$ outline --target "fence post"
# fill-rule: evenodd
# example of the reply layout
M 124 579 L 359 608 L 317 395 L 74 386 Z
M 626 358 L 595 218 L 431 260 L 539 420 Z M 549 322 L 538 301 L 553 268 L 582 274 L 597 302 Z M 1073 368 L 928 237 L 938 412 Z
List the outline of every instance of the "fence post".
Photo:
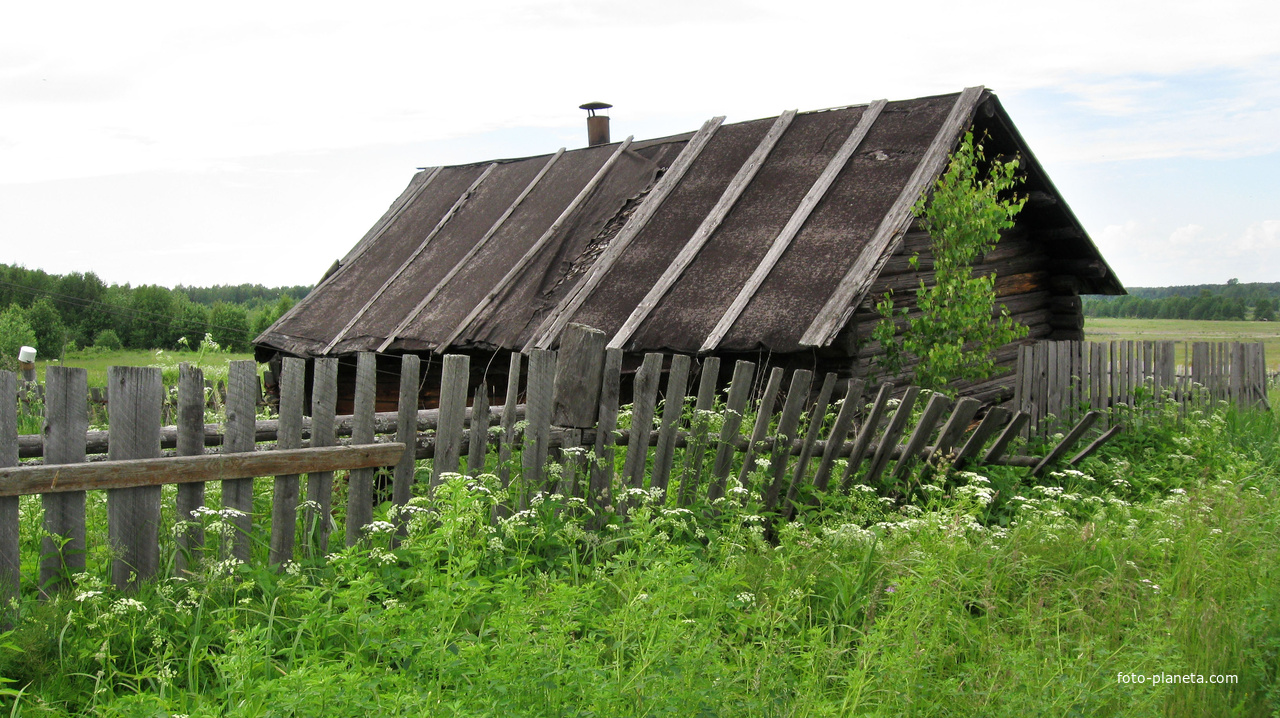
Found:
M 181 456 L 203 455 L 204 451 L 204 423 L 205 401 L 203 373 L 201 369 L 183 361 L 179 366 L 177 425 L 177 453 Z M 204 545 L 204 531 L 194 512 L 205 503 L 205 482 L 178 484 L 176 500 L 176 521 L 179 527 L 175 532 L 177 548 L 175 559 L 175 574 L 181 576 L 193 567 Z
M 46 388 L 44 442 L 44 459 L 46 464 L 73 464 L 85 461 L 88 412 L 87 369 L 49 366 L 46 370 Z M 72 574 L 83 572 L 85 567 L 85 491 L 42 494 L 46 536 L 42 537 L 39 586 L 41 597 L 46 598 L 69 585 L 67 580 Z
M 416 447 L 418 400 L 420 383 L 421 363 L 420 357 L 413 354 L 404 354 L 401 358 L 400 381 L 399 385 L 396 441 L 405 444 L 406 450 L 394 469 L 392 495 L 393 503 L 399 506 L 406 506 L 411 496 L 416 468 Z M 404 529 L 404 521 L 399 528 Z
M 256 443 L 256 403 L 254 395 L 255 390 L 256 364 L 251 359 L 229 362 L 228 379 L 228 391 L 224 401 L 226 420 L 224 431 L 224 453 L 254 452 Z M 222 480 L 222 507 L 239 513 L 223 520 L 233 526 L 231 557 L 245 563 L 250 561 L 251 553 L 253 498 L 253 478 Z
M 116 367 L 108 368 L 108 408 L 110 428 L 109 460 L 157 458 L 160 454 L 161 405 L 163 389 L 160 369 L 145 367 Z M 135 588 L 138 582 L 155 576 L 158 565 L 158 540 L 161 492 L 161 486 L 145 486 L 132 488 L 109 490 L 107 499 L 109 541 L 117 556 L 112 563 L 113 585 L 122 590 Z
M 319 358 L 314 360 L 312 391 L 310 446 L 315 447 L 333 446 L 336 442 L 335 434 L 337 379 L 338 360 L 334 358 Z M 308 508 L 304 518 L 305 532 L 309 549 L 314 557 L 324 556 L 327 552 L 332 522 L 331 512 L 333 471 L 309 473 L 307 479 L 307 492 Z
M 511 352 L 503 412 L 501 421 L 502 435 L 500 440 L 497 472 L 503 488 L 508 488 L 510 484 L 511 469 L 510 464 L 513 445 L 515 440 L 516 408 L 518 404 L 523 356 L 518 352 Z
M 679 354 L 672 356 L 658 439 L 655 449 L 651 486 L 666 491 L 668 485 L 674 458 L 676 435 L 682 419 L 684 402 L 687 392 L 688 381 L 692 360 L 688 355 Z
M 551 422 L 555 426 L 578 428 L 591 428 L 596 422 L 604 361 L 605 346 L 607 339 L 604 332 L 581 324 L 570 324 L 561 335 L 554 382 Z
M 632 488 L 643 488 L 643 484 L 647 455 L 662 367 L 663 355 L 659 353 L 649 353 L 644 356 L 642 365 L 635 376 L 634 384 L 632 416 L 623 475 L 624 484 Z
M 20 597 L 20 574 L 19 507 L 20 497 L 0 497 L 0 629 L 12 626 L 10 604 Z M 0 467 L 11 467 L 18 465 L 17 412 L 17 376 L 11 371 L 0 371 Z
M 431 485 L 433 489 L 439 484 L 444 473 L 459 473 L 460 454 L 465 421 L 470 360 L 467 355 L 447 355 L 444 357 L 434 458 L 432 466 Z
M 470 431 L 468 452 L 467 471 L 469 475 L 476 476 L 484 473 L 488 451 L 490 411 L 487 377 L 480 382 L 473 397 L 471 419 L 469 425 Z
M 792 440 L 796 438 L 800 417 L 807 402 L 813 376 L 812 370 L 798 369 L 793 372 L 783 410 L 779 418 L 777 433 L 774 438 L 770 458 L 770 473 L 765 477 L 766 485 L 762 489 L 765 511 L 772 511 L 777 508 L 783 482 L 791 452 Z
M 545 488 L 545 465 L 548 455 L 556 353 L 549 350 L 532 350 L 529 357 L 529 374 L 527 386 L 526 413 L 526 425 L 522 450 L 523 485 L 520 489 L 520 509 L 526 508 L 531 493 Z
M 297 507 L 299 496 L 300 477 L 295 474 L 276 476 L 273 483 L 272 516 L 268 566 L 280 566 L 294 559 L 295 534 L 297 529 Z M 277 450 L 284 450 L 301 448 L 305 361 L 299 358 L 285 357 L 282 362 L 281 388 L 278 419 Z
M 679 506 L 686 506 L 693 501 L 705 456 L 708 427 L 707 413 L 714 405 L 719 369 L 719 357 L 706 357 L 700 366 L 700 379 L 689 438 L 687 443 L 678 501 Z
M 602 526 L 607 519 L 603 508 L 612 504 L 612 486 L 616 457 L 616 435 L 620 390 L 620 379 L 623 356 L 622 349 L 608 348 L 605 352 L 599 401 L 599 410 L 595 441 L 595 460 L 591 470 L 591 481 L 587 499 L 597 512 L 593 524 Z
M 357 379 L 354 398 L 352 444 L 372 444 L 374 436 L 374 419 L 376 396 L 376 356 L 369 352 L 360 352 L 357 356 Z M 348 502 L 345 532 L 347 546 L 352 546 L 362 539 L 364 527 L 371 523 L 373 503 L 372 481 L 375 469 L 350 469 L 348 476 Z

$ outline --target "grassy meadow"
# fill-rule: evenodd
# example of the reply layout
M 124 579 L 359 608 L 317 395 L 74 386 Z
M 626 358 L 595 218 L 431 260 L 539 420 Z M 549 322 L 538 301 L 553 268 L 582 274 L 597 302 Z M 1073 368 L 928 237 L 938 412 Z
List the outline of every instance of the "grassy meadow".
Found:
M 1264 342 L 1268 369 L 1273 371 L 1280 370 L 1280 322 L 1226 321 L 1086 317 L 1085 322 L 1085 338 L 1089 341 L 1133 340 L 1154 341 L 1172 340 L 1181 342 L 1214 341 Z
M 150 583 L 129 595 L 110 589 L 103 492 L 89 492 L 90 569 L 51 602 L 24 593 L 14 631 L 0 635 L 0 707 L 11 715 L 192 716 L 524 716 L 1275 716 L 1280 702 L 1280 427 L 1273 413 L 1220 410 L 1142 419 L 1076 471 L 1056 471 L 1037 481 L 1010 466 L 911 476 L 907 483 L 814 497 L 795 522 L 771 533 L 754 481 L 729 487 L 726 498 L 682 507 L 662 493 L 614 486 L 614 502 L 627 501 L 630 513 L 592 516 L 581 500 L 538 492 L 523 511 L 494 520 L 495 506 L 509 497 L 495 476 L 450 477 L 428 497 L 425 461 L 414 497 L 403 510 L 383 504 L 357 547 L 307 552 L 278 571 L 265 569 L 265 531 L 249 566 L 208 556 L 194 573 Z M 40 499 L 21 501 L 24 574 L 32 576 L 39 553 Z M 172 487 L 167 487 L 161 537 L 166 576 L 175 559 Z M 225 512 L 210 508 L 200 521 L 211 544 L 229 536 Z M 344 533 L 345 482 L 335 480 L 335 543 Z M 256 523 L 269 517 L 271 481 L 257 482 Z M 1205 683 L 1166 683 L 1164 675 L 1203 675 Z M 407 537 L 393 540 L 397 521 L 408 522 Z M 209 484 L 208 506 L 218 507 L 218 486 Z
M 88 373 L 88 386 L 93 387 L 105 387 L 107 383 L 107 369 L 111 366 L 152 366 L 162 368 L 166 385 L 176 384 L 179 363 L 188 362 L 201 367 L 206 378 L 215 381 L 227 378 L 228 362 L 235 360 L 253 360 L 253 353 L 234 353 L 218 351 L 204 351 L 134 350 L 126 349 L 111 351 L 90 347 L 86 349 L 67 353 L 61 361 L 37 358 L 36 374 L 42 381 L 48 365 L 85 368 Z

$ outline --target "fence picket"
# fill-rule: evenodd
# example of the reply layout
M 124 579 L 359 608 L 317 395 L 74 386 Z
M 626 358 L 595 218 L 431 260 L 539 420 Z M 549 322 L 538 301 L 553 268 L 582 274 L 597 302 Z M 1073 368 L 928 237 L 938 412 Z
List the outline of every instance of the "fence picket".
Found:
M 685 398 L 687 395 L 688 379 L 691 367 L 691 359 L 688 355 L 678 354 L 672 357 L 664 400 L 663 410 L 650 481 L 653 488 L 661 489 L 664 493 L 667 489 L 673 464 L 676 435 L 681 423 Z
M 690 435 L 685 454 L 684 469 L 682 473 L 678 505 L 682 507 L 691 504 L 696 494 L 702 466 L 705 458 L 709 419 L 708 414 L 714 405 L 716 385 L 718 378 L 720 361 L 718 357 L 706 357 L 700 368 L 700 379 L 691 427 Z
M 724 496 L 728 476 L 731 472 L 735 449 L 734 444 L 739 435 L 753 383 L 755 364 L 749 361 L 739 360 L 736 364 L 729 388 L 724 419 L 721 430 L 717 452 L 712 471 L 712 480 L 708 488 L 708 500 L 712 502 Z
M 826 374 L 817 399 L 810 413 L 809 424 L 783 504 L 783 511 L 788 520 L 794 515 L 796 496 L 806 477 L 817 439 L 825 422 L 826 411 L 835 388 L 837 376 L 834 372 Z
M 545 490 L 545 465 L 548 457 L 555 371 L 556 353 L 549 350 L 533 350 L 529 357 L 529 373 L 527 389 L 526 422 L 522 452 L 523 485 L 520 489 L 520 508 L 525 510 L 533 492 Z
M 393 470 L 392 500 L 396 506 L 406 506 L 411 497 L 416 471 L 417 417 L 421 379 L 421 360 L 417 355 L 406 354 L 401 357 L 399 389 L 397 400 L 397 423 L 396 442 L 405 444 L 406 450 Z M 398 532 L 403 534 L 407 526 L 406 516 L 400 515 L 398 519 Z M 484 419 L 487 430 L 487 412 Z
M 907 472 L 925 449 L 928 441 L 944 414 L 950 406 L 950 400 L 944 395 L 940 393 L 934 393 L 931 397 L 906 443 L 890 478 L 891 482 L 896 482 L 906 478 Z
M 436 435 L 435 451 L 432 465 L 431 484 L 432 489 L 438 486 L 444 473 L 457 473 L 459 469 L 461 449 L 465 423 L 470 364 L 470 358 L 465 355 L 445 355 L 440 391 L 439 418 Z
M 88 411 L 87 369 L 48 365 L 46 369 L 45 430 L 45 464 L 76 464 L 86 460 L 86 434 L 89 422 Z M 42 538 L 39 583 L 41 597 L 46 598 L 69 585 L 69 576 L 85 571 L 85 491 L 76 491 L 42 495 L 45 534 Z
M 111 460 L 155 458 L 160 454 L 160 431 L 163 388 L 160 369 L 147 367 L 108 367 L 108 407 L 111 436 L 108 453 Z M 158 542 L 161 490 L 158 485 L 108 490 L 107 500 L 109 541 L 116 555 L 112 562 L 112 581 L 119 590 L 133 590 L 139 582 L 153 577 L 158 567 Z
M 314 362 L 311 407 L 311 429 L 310 446 L 315 447 L 326 447 L 336 445 L 336 409 L 338 360 L 334 358 L 316 358 Z M 307 544 L 313 558 L 325 556 L 328 551 L 329 537 L 333 527 L 332 516 L 332 486 L 334 471 L 308 473 L 307 481 L 307 496 L 308 506 L 304 519 L 304 533 L 307 537 Z
M 629 488 L 642 488 L 649 445 L 649 437 L 652 427 L 656 401 L 662 367 L 663 355 L 658 353 L 649 353 L 644 356 L 643 362 L 635 377 L 632 417 L 623 474 L 623 480 Z
M 920 391 L 918 387 L 909 386 L 906 390 L 882 437 L 864 478 L 864 483 L 874 486 L 878 483 L 897 445 L 898 440 L 905 429 Z
M 472 476 L 476 476 L 484 472 L 488 450 L 488 443 L 490 412 L 488 386 L 487 381 L 482 380 L 478 386 L 473 397 L 471 417 L 469 427 L 470 433 L 468 450 L 467 473 Z
M 858 433 L 851 451 L 842 481 L 841 491 L 846 494 L 851 490 L 855 477 L 875 435 L 881 422 L 894 388 L 894 384 L 886 382 L 882 384 L 864 423 Z
M 766 511 L 772 511 L 778 507 L 778 501 L 791 452 L 792 440 L 796 438 L 800 417 L 807 402 L 812 382 L 813 374 L 811 370 L 797 369 L 793 373 L 783 410 L 779 418 L 777 431 L 772 441 L 769 472 L 765 478 L 767 484 L 763 489 L 764 507 Z
M 181 456 L 204 455 L 204 418 L 205 404 L 203 372 L 200 368 L 183 361 L 179 366 L 177 425 L 177 454 Z M 205 482 L 195 482 L 188 484 L 180 484 L 176 491 L 176 520 L 180 526 L 175 532 L 177 548 L 175 559 L 175 575 L 182 576 L 193 570 L 202 555 L 205 539 L 203 525 L 195 514 L 196 510 L 205 504 Z
M 606 347 L 599 398 L 598 421 L 595 440 L 595 459 L 591 467 L 591 476 L 588 503 L 596 512 L 595 524 L 599 525 L 605 520 L 604 507 L 612 504 L 612 486 L 616 457 L 616 431 L 620 397 L 620 389 L 623 354 L 621 349 Z
M 512 452 L 515 439 L 516 408 L 519 402 L 519 390 L 521 381 L 522 355 L 516 351 L 510 354 L 503 413 L 501 421 L 502 433 L 499 441 L 498 474 L 502 487 L 506 488 L 510 485 Z
M 16 613 L 10 609 L 12 603 L 20 597 L 20 530 L 19 510 L 20 496 L 0 497 L 0 628 L 12 627 L 11 617 Z M 19 462 L 17 425 L 18 383 L 17 375 L 10 371 L 0 371 L 0 468 L 17 466 Z
M 833 464 L 842 449 L 855 417 L 859 410 L 865 381 L 861 379 L 852 379 L 849 383 L 840 409 L 824 447 L 823 453 L 814 477 L 814 487 L 817 492 L 825 492 L 828 488 Z
M 295 537 L 297 529 L 297 513 L 300 479 L 297 474 L 276 476 L 273 481 L 272 510 L 268 565 L 279 567 L 294 559 Z M 301 449 L 305 374 L 305 361 L 299 358 L 287 357 L 282 360 L 282 370 L 280 382 L 279 425 L 276 450 Z
M 749 478 L 754 465 L 753 461 L 755 453 L 765 447 L 764 443 L 772 417 L 773 410 L 781 387 L 784 371 L 781 367 L 774 367 L 771 371 L 765 388 L 757 407 L 757 414 L 749 441 L 743 456 L 743 461 L 739 473 L 739 484 L 744 487 L 749 487 L 750 483 Z
M 353 407 L 352 442 L 358 444 L 372 443 L 374 434 L 374 414 L 376 398 L 376 356 L 369 352 L 360 352 L 357 356 L 357 373 Z M 346 546 L 353 546 L 364 537 L 364 527 L 372 523 L 373 493 L 373 477 L 376 469 L 353 469 L 348 472 L 348 501 L 345 531 Z

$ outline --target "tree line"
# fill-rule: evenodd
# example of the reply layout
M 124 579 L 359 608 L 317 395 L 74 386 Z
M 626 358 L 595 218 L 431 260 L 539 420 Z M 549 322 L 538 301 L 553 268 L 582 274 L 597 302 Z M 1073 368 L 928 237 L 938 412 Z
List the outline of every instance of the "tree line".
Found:
M 107 284 L 92 272 L 59 275 L 0 263 L 0 354 L 12 354 L 10 345 L 30 344 L 46 357 L 57 356 L 67 349 L 97 346 L 109 349 L 173 349 L 198 346 L 207 333 L 223 347 L 236 351 L 248 351 L 251 341 L 310 291 L 310 286 L 267 287 L 255 284 L 168 288 L 156 285 Z
M 1151 288 L 1130 288 L 1126 296 L 1087 296 L 1084 302 L 1084 315 L 1090 317 L 1115 317 L 1208 320 L 1243 320 L 1274 321 L 1280 304 L 1280 283 L 1255 283 L 1243 284 L 1231 279 L 1226 285 L 1199 285 Z

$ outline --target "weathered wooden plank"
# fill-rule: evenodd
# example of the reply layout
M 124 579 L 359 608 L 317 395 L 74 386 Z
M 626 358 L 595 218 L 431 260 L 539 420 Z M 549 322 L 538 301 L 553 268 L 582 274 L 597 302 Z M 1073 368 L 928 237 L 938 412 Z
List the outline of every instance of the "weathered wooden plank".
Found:
M 1021 431 L 1022 427 L 1031 418 L 1022 412 L 1018 412 L 1013 416 L 1008 425 L 985 454 L 983 459 L 984 463 L 995 463 L 1003 456 L 1009 445 Z
M 970 87 L 963 91 L 923 157 L 872 237 L 839 283 L 838 287 L 805 331 L 800 343 L 805 346 L 825 346 L 834 340 L 878 274 L 878 270 L 887 260 L 894 244 L 900 241 L 911 222 L 911 207 L 943 169 L 950 153 L 970 119 L 983 92 L 983 87 Z
M 368 310 L 403 274 L 426 249 L 438 234 L 461 209 L 476 190 L 497 167 L 498 163 L 490 163 L 459 197 L 413 251 L 365 302 L 320 353 L 327 354 L 337 345 L 365 314 Z
M 547 350 L 533 350 L 529 356 L 529 376 L 527 388 L 526 423 L 522 453 L 524 484 L 521 488 L 521 509 L 527 508 L 527 503 L 533 493 L 544 490 L 546 486 L 545 464 L 548 456 L 556 354 Z
M 783 503 L 783 510 L 788 519 L 793 516 L 796 508 L 795 501 L 799 488 L 803 485 L 818 437 L 825 422 L 826 412 L 836 385 L 837 376 L 833 371 L 826 374 L 810 416 L 809 424 L 797 459 L 797 463 Z
M 1069 466 L 1076 466 L 1094 453 L 1124 428 L 1120 425 L 1115 425 L 1109 429 L 1088 445 L 1071 459 L 1067 462 Z
M 728 332 L 786 251 L 817 205 L 863 140 L 887 103 L 887 100 L 877 100 L 866 107 L 857 125 L 829 162 L 810 188 L 756 267 L 700 348 L 701 352 L 713 351 Z
M 379 353 L 385 352 L 390 345 L 421 313 L 464 267 L 469 266 L 473 258 L 490 240 L 539 183 L 555 163 L 563 156 L 566 149 L 562 147 L 549 159 L 539 172 L 513 201 L 504 212 L 485 233 L 426 294 L 405 316 L 376 350 Z
M 598 420 L 594 449 L 595 459 L 591 468 L 591 481 L 589 490 L 588 503 L 596 511 L 595 526 L 602 525 L 605 520 L 604 507 L 612 505 L 611 493 L 616 457 L 616 431 L 619 406 L 623 351 L 615 349 L 606 349 L 599 403 Z
M 441 349 L 451 346 L 464 331 L 475 322 L 485 319 L 496 305 L 496 301 L 525 270 L 546 244 L 559 232 L 561 228 L 578 210 L 616 163 L 619 157 L 630 147 L 633 137 L 629 137 L 618 145 L 614 152 L 543 234 L 529 248 L 521 258 L 514 263 L 506 274 L 495 284 L 441 344 Z
M 1010 416 L 1010 412 L 1002 407 L 994 407 L 989 410 L 973 433 L 957 453 L 953 462 L 953 468 L 961 469 L 982 450 L 987 441 L 1003 427 Z M 1018 412 L 1024 414 L 1027 412 Z
M 642 365 L 635 375 L 633 397 L 631 426 L 632 434 L 651 431 L 662 368 L 663 355 L 658 353 L 649 353 L 644 356 Z M 642 488 L 648 451 L 648 441 L 636 441 L 628 444 L 622 479 L 629 488 Z
M 678 501 L 679 506 L 687 506 L 694 500 L 705 456 L 710 414 L 714 403 L 720 363 L 719 357 L 706 357 L 700 366 L 700 378 L 691 429 L 691 441 L 686 451 Z
M 182 456 L 204 455 L 204 399 L 203 372 L 199 367 L 183 361 L 179 366 L 177 429 L 177 453 Z M 175 531 L 177 549 L 175 559 L 175 575 L 183 576 L 194 569 L 202 555 L 205 539 L 203 526 L 195 512 L 200 507 L 205 505 L 205 482 L 181 483 L 177 488 L 176 503 L 176 521 L 180 527 Z
M 109 454 L 111 461 L 152 458 L 159 455 L 159 431 L 163 389 L 160 369 L 147 367 L 108 367 L 108 408 L 112 437 Z M 115 554 L 112 564 L 112 581 L 119 590 L 133 589 L 139 582 L 154 577 L 158 567 L 158 540 L 161 492 L 157 485 L 109 490 L 107 501 L 109 542 Z M 69 473 L 100 465 L 83 464 L 77 466 L 39 467 L 68 482 Z M 7 490 L 22 483 L 20 479 L 0 475 L 0 485 Z M 41 493 L 56 491 L 55 478 L 51 478 L 47 488 L 41 487 Z M 70 490 L 84 490 L 87 486 L 66 486 Z
M 1032 469 L 1031 476 L 1037 476 L 1046 468 L 1064 456 L 1084 435 L 1093 425 L 1101 413 L 1091 411 L 1082 418 L 1050 452 Z
M 0 629 L 11 627 L 16 613 L 10 606 L 20 597 L 20 581 L 21 569 L 19 496 L 0 496 Z M 0 470 L 18 465 L 17 425 L 18 379 L 16 373 L 9 371 L 0 371 Z
M 226 420 L 224 431 L 224 453 L 253 452 L 255 447 L 255 431 L 256 409 L 253 393 L 254 382 L 256 375 L 256 364 L 250 360 L 229 362 L 228 391 L 225 404 Z M 224 520 L 235 529 L 231 537 L 231 557 L 243 562 L 250 560 L 253 502 L 253 478 L 247 477 L 222 481 L 222 507 L 235 513 Z
M 373 443 L 373 415 L 376 398 L 376 356 L 368 352 L 359 352 L 357 356 L 357 374 L 354 395 L 353 422 L 353 442 L 361 444 Z M 348 500 L 345 531 L 346 546 L 352 546 L 364 538 L 366 526 L 372 523 L 374 468 L 361 468 L 348 471 Z
M 933 393 L 924 409 L 916 426 L 910 435 L 889 479 L 895 482 L 904 479 L 912 465 L 925 451 L 930 437 L 950 405 L 950 400 L 942 393 Z
M 442 475 L 446 473 L 458 473 L 462 441 L 465 427 L 465 415 L 470 366 L 470 358 L 465 355 L 446 355 L 444 359 L 440 393 L 440 418 L 436 436 L 436 451 L 432 466 L 431 485 L 433 489 L 441 482 Z
M 777 508 L 790 454 L 791 442 L 797 435 L 800 418 L 808 398 L 813 376 L 812 370 L 798 369 L 793 372 L 782 413 L 779 417 L 778 429 L 771 442 L 770 465 L 763 492 L 764 507 L 766 511 L 772 511 Z
M 609 342 L 609 347 L 622 348 L 687 269 L 739 199 L 795 116 L 796 111 L 786 111 L 781 114 L 723 191 L 715 206 L 711 209 L 690 238 L 673 259 L 671 263 Z
M 864 422 L 856 437 L 848 459 L 841 485 L 841 492 L 848 493 L 851 489 L 859 468 L 878 429 L 886 410 L 894 388 L 893 383 L 885 382 L 881 386 Z
M 625 250 L 647 224 L 670 193 L 678 184 L 725 118 L 721 116 L 707 121 L 690 140 L 623 227 L 613 239 L 577 285 L 543 321 L 524 350 L 535 348 L 549 348 L 584 302 L 588 299 Z
M 651 478 L 651 487 L 661 489 L 665 494 L 669 482 L 674 456 L 676 434 L 680 427 L 692 361 L 689 356 L 681 354 L 672 355 L 665 395 L 658 440 L 655 450 L 653 468 Z
M 310 442 L 312 447 L 329 447 L 336 443 L 335 428 L 338 360 L 331 358 L 314 359 L 311 407 L 311 429 Z M 304 531 L 311 557 L 315 558 L 327 555 L 329 538 L 333 526 L 332 515 L 332 493 L 333 471 L 316 469 L 307 472 L 307 508 L 304 518 Z
M 268 563 L 272 566 L 280 566 L 294 559 L 295 536 L 297 529 L 297 508 L 299 500 L 300 479 L 297 473 L 275 475 L 273 486 L 272 513 Z M 301 449 L 303 408 L 305 388 L 305 360 L 286 356 L 282 361 L 279 411 L 280 425 L 276 450 Z
M 733 440 L 738 438 L 752 386 L 755 366 L 752 362 L 740 360 L 735 363 L 734 373 L 730 384 L 716 457 L 713 465 L 712 480 L 708 488 L 708 500 L 712 502 L 724 496 L 726 480 L 731 470 L 735 450 Z
M 863 482 L 869 485 L 877 485 L 893 453 L 898 447 L 897 442 L 905 429 L 920 391 L 918 387 L 908 386 L 894 414 L 888 423 L 870 463 Z
M 940 431 L 938 440 L 924 455 L 926 459 L 935 464 L 950 457 L 955 446 L 967 430 L 977 412 L 981 407 L 981 402 L 971 397 L 962 397 L 957 403 L 949 418 Z
M 411 447 L 415 445 L 417 437 L 416 422 L 421 381 L 421 358 L 413 354 L 401 355 L 401 362 L 397 402 L 398 416 L 396 442 Z M 396 506 L 406 506 L 410 499 L 416 474 L 415 451 L 405 451 L 393 469 L 392 500 Z M 407 522 L 407 516 L 400 514 L 398 530 L 404 532 Z M 485 426 L 481 433 L 487 435 L 488 421 L 486 404 Z M 483 466 L 483 451 L 480 451 L 481 462 Z
M 595 423 L 604 362 L 605 332 L 580 324 L 570 324 L 561 337 L 557 358 L 552 415 L 552 425 L 581 428 L 593 427 Z
M 488 449 L 489 421 L 489 398 L 487 381 L 482 380 L 477 388 L 472 401 L 473 406 L 469 423 L 470 434 L 468 452 L 467 473 L 472 476 L 477 476 L 484 473 Z
M 767 448 L 766 439 L 774 408 L 781 386 L 785 369 L 775 366 L 771 371 L 764 391 L 757 408 L 757 413 L 748 445 L 743 453 L 743 460 L 739 475 L 739 483 L 745 488 L 750 488 L 750 475 L 755 468 L 754 454 Z
M 844 400 L 825 444 L 819 465 L 814 477 L 814 486 L 816 491 L 825 492 L 829 484 L 832 466 L 853 424 L 853 420 L 860 408 L 865 381 L 861 379 L 853 379 L 849 382 Z
M 512 352 L 509 359 L 508 379 L 501 422 L 502 432 L 499 446 L 498 475 L 503 488 L 507 488 L 510 484 L 512 447 L 515 441 L 516 406 L 519 402 L 519 390 L 521 379 L 523 355 L 518 352 Z
M 48 598 L 70 585 L 69 576 L 85 571 L 85 493 L 81 491 L 42 495 L 45 535 L 41 540 L 41 555 L 38 584 L 42 598 Z M 67 464 L 73 465 L 86 461 L 85 433 L 89 427 L 87 369 L 56 366 L 47 366 L 46 371 L 45 425 L 47 455 L 45 465 Z

